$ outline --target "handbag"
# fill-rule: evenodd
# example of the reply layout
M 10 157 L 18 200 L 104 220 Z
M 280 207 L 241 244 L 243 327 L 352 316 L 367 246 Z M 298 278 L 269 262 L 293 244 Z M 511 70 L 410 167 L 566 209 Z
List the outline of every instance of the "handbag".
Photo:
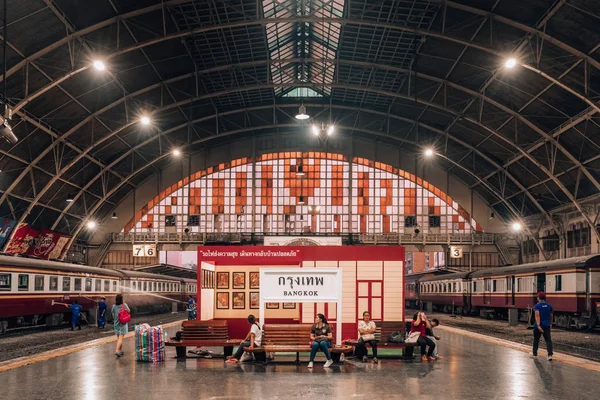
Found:
M 374 334 L 365 334 L 360 337 L 364 340 L 362 341 L 371 341 L 376 340 Z
M 404 335 L 403 333 L 399 331 L 395 331 L 390 334 L 387 341 L 389 342 L 387 343 L 404 343 Z
M 118 322 L 123 325 L 129 322 L 131 319 L 130 311 L 129 310 L 125 308 L 125 304 L 123 302 L 121 309 L 118 313 Z
M 417 343 L 419 338 L 421 334 L 421 332 L 411 332 L 405 342 L 406 343 Z

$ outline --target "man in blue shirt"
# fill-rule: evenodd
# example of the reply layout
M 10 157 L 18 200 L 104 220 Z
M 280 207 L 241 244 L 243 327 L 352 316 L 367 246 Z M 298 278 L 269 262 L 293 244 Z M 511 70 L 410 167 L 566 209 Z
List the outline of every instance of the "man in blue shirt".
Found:
M 74 330 L 74 327 L 77 326 L 79 331 L 80 329 L 81 331 L 81 327 L 79 319 L 81 310 L 82 310 L 82 306 L 78 304 L 78 300 L 74 300 L 73 304 L 66 306 L 71 310 L 72 314 L 71 325 L 72 326 L 71 330 Z
M 101 297 L 100 301 L 97 303 L 98 313 L 98 328 L 104 329 L 105 327 L 107 306 L 105 297 Z
M 196 309 L 197 309 L 195 300 L 191 294 L 187 297 L 189 298 L 187 303 L 188 307 L 187 309 L 188 313 L 188 320 L 195 320 L 196 318 Z
M 552 362 L 553 350 L 552 352 L 551 330 L 553 315 L 553 310 L 551 305 L 545 301 L 547 295 L 543 292 L 538 292 L 537 297 L 538 302 L 534 307 L 535 316 L 534 331 L 533 330 L 534 336 L 533 351 L 532 353 L 533 357 L 537 357 L 537 353 L 539 345 L 540 338 L 543 334 L 545 340 L 548 354 L 548 360 Z

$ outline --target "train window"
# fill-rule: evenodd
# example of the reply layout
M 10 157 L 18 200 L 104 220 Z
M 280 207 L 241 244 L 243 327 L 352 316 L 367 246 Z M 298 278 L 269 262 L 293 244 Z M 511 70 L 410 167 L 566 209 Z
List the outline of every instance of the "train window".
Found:
M 11 274 L 0 274 L 0 290 L 5 291 L 10 291 L 11 287 Z
M 82 282 L 81 278 L 75 278 L 74 281 L 74 291 L 81 291 L 82 289 Z
M 517 292 L 521 292 L 521 286 L 522 286 L 521 284 L 522 278 L 517 278 Z
M 452 285 L 453 287 L 452 291 L 455 293 L 457 292 L 457 285 L 455 281 Z
M 108 280 L 104 280 L 104 291 L 106 292 L 110 292 L 110 282 Z
M 117 281 L 113 281 L 113 286 L 112 284 L 113 288 L 113 292 L 117 292 Z
M 29 275 L 27 274 L 19 274 L 18 277 L 18 290 L 21 291 L 28 291 L 29 289 Z
M 92 278 L 86 278 L 85 283 L 85 291 L 92 291 L 92 287 L 93 283 Z
M 43 291 L 44 289 L 44 276 L 42 275 L 36 275 L 34 278 L 34 290 L 37 291 Z
M 133 280 L 131 286 L 132 284 L 132 289 L 135 290 L 136 288 L 136 282 L 134 281 Z
M 71 286 L 71 278 L 67 277 L 63 277 L 62 290 L 63 292 L 67 292 L 71 290 L 70 288 Z
M 50 291 L 58 291 L 58 277 L 51 276 L 49 280 L 50 285 Z
M 102 290 L 102 283 L 101 279 L 96 279 L 95 282 L 95 291 L 97 292 L 101 292 Z
M 157 291 L 157 282 L 154 282 L 153 285 L 153 291 Z
M 145 280 L 143 283 L 143 291 L 146 292 L 147 290 L 147 283 Z
M 497 291 L 497 280 L 493 280 L 492 283 L 492 291 L 495 292 Z
M 555 278 L 555 291 L 562 291 L 562 275 L 556 275 Z

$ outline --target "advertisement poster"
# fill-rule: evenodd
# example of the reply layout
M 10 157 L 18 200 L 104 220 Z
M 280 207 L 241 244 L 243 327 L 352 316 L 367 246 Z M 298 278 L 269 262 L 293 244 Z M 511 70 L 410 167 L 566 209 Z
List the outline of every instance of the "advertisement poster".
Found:
M 3 248 L 6 242 L 10 236 L 16 224 L 16 220 L 7 219 L 3 219 L 5 220 L 0 221 L 0 249 Z
M 8 244 L 5 250 L 5 253 L 14 255 L 27 253 L 30 247 L 34 245 L 39 232 L 38 230 L 34 229 L 26 223 L 22 223 L 17 226 L 13 237 Z

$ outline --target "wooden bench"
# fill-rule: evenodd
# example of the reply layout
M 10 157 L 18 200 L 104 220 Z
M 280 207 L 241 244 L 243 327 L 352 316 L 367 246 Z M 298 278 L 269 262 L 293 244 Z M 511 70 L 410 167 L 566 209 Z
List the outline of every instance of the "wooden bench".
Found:
M 187 357 L 187 347 L 201 347 L 205 346 L 224 347 L 224 358 L 233 353 L 233 347 L 240 344 L 241 339 L 230 339 L 228 333 L 227 320 L 207 321 L 182 321 L 182 331 L 181 340 L 170 340 L 165 343 L 166 346 L 176 347 L 177 357 L 179 359 Z
M 266 353 L 289 352 L 296 353 L 296 363 L 300 363 L 299 356 L 299 352 L 311 352 L 311 347 L 310 342 L 311 324 L 292 324 L 288 325 L 280 324 L 264 324 L 263 331 L 262 346 L 251 348 L 247 347 L 243 350 L 250 352 L 257 353 Z M 333 361 L 338 362 L 340 361 L 341 354 L 352 352 L 352 346 L 342 345 L 329 348 Z M 335 339 L 335 332 L 333 336 Z
M 378 349 L 387 348 L 400 348 L 405 349 L 404 354 L 404 358 L 411 359 L 413 358 L 413 353 L 414 347 L 420 346 L 416 343 L 398 343 L 388 342 L 389 335 L 398 331 L 405 337 L 406 330 L 410 329 L 410 322 L 392 321 L 375 321 L 376 325 L 375 338 L 377 342 Z M 351 340 L 346 340 L 343 344 L 355 347 L 358 341 L 356 338 Z

